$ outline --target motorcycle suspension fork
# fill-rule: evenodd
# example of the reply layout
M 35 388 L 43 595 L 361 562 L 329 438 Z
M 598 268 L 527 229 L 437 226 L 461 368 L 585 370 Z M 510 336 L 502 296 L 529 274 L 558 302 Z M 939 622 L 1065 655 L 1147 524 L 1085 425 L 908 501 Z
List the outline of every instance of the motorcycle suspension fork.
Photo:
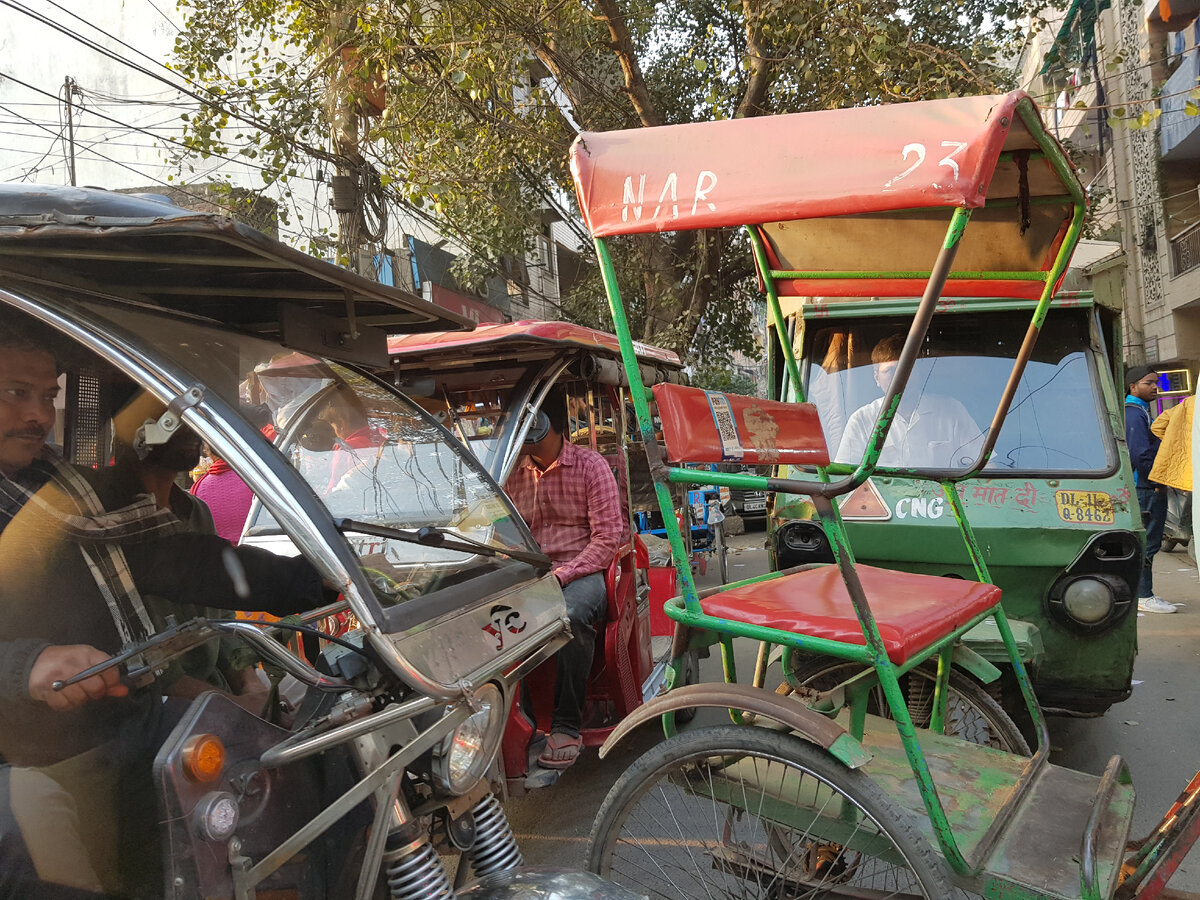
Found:
M 380 859 L 391 900 L 412 900 L 452 896 L 454 888 L 426 830 L 410 815 L 402 797 L 397 794 L 385 799 L 391 801 L 378 806 L 372 836 L 382 833 L 386 834 Z M 474 803 L 468 813 L 473 840 L 470 847 L 463 851 L 463 861 L 468 862 L 475 877 L 480 878 L 520 867 L 524 861 L 499 799 L 489 791 Z M 379 871 L 379 866 L 370 864 L 380 848 L 370 846 L 363 874 Z M 374 881 L 367 878 L 366 887 Z M 372 839 L 372 846 L 380 843 Z M 360 882 L 360 893 L 365 886 Z

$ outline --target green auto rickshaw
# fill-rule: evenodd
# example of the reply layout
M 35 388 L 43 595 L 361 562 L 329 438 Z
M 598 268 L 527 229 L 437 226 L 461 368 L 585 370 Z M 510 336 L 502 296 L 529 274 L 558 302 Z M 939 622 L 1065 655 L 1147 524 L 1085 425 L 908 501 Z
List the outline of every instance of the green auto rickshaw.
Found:
M 991 573 L 1003 590 L 1003 603 L 1044 710 L 1096 716 L 1129 696 L 1136 646 L 1136 587 L 1144 539 L 1124 436 L 1119 347 L 1121 311 L 1082 291 L 1056 295 L 990 458 L 977 479 L 957 486 Z M 1009 298 L 943 297 L 916 360 L 906 397 L 881 452 L 881 465 L 914 468 L 965 466 L 974 460 L 1026 331 L 1033 300 Z M 799 361 L 804 396 L 817 406 L 833 460 L 853 465 L 860 459 L 894 358 L 895 335 L 904 335 L 919 300 L 816 297 L 792 299 L 785 313 L 789 341 Z M 922 574 L 974 577 L 951 509 L 936 482 L 875 475 L 842 500 L 841 515 L 860 562 Z M 768 545 L 776 569 L 834 559 L 808 498 L 779 496 L 770 511 Z M 964 643 L 1004 670 L 1004 677 L 988 689 L 1020 720 L 1018 690 L 993 623 L 987 622 L 966 635 Z M 771 328 L 772 398 L 797 399 L 781 361 L 780 333 Z M 829 677 L 836 661 L 814 659 L 808 674 L 814 681 Z

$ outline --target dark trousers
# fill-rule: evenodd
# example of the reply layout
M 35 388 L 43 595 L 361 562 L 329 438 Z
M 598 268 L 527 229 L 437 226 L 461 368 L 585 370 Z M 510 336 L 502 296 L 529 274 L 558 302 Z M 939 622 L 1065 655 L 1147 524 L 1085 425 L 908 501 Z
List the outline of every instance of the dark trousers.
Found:
M 1150 597 L 1154 594 L 1153 587 L 1152 563 L 1161 546 L 1167 512 L 1168 500 L 1166 491 L 1150 486 L 1138 486 L 1136 490 L 1143 521 L 1146 531 L 1146 545 L 1142 571 L 1139 578 L 1138 591 L 1138 598 Z
M 558 653 L 552 724 L 552 731 L 578 736 L 582 723 L 587 684 L 593 660 L 597 629 L 601 627 L 606 617 L 607 599 L 603 573 L 598 572 L 582 577 L 564 586 L 563 592 L 573 637 Z

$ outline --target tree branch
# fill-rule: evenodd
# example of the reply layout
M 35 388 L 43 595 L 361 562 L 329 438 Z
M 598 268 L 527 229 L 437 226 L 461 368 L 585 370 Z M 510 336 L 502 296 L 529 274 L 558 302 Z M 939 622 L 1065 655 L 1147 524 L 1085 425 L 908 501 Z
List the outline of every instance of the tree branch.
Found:
M 642 125 L 646 127 L 654 127 L 664 124 L 664 119 L 651 98 L 629 31 L 626 16 L 620 10 L 615 0 L 597 0 L 597 7 L 600 12 L 598 19 L 607 25 L 612 42 L 612 48 L 620 64 L 625 80 L 624 92 L 628 95 Z
M 764 56 L 761 42 L 762 34 L 759 20 L 761 13 L 756 9 L 757 3 L 753 0 L 742 0 L 745 19 L 746 51 L 746 63 L 749 76 L 746 91 L 738 105 L 734 116 L 738 118 L 762 115 L 768 111 L 765 104 L 773 72 L 773 68 Z

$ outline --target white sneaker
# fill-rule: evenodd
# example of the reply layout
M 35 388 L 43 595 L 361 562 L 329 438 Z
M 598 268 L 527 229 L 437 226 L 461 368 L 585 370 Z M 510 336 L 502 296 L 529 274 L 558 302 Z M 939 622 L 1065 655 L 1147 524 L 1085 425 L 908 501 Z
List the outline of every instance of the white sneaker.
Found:
M 1143 612 L 1160 613 L 1176 613 L 1176 607 L 1172 604 L 1155 595 L 1148 597 L 1139 598 L 1138 603 L 1138 609 Z

